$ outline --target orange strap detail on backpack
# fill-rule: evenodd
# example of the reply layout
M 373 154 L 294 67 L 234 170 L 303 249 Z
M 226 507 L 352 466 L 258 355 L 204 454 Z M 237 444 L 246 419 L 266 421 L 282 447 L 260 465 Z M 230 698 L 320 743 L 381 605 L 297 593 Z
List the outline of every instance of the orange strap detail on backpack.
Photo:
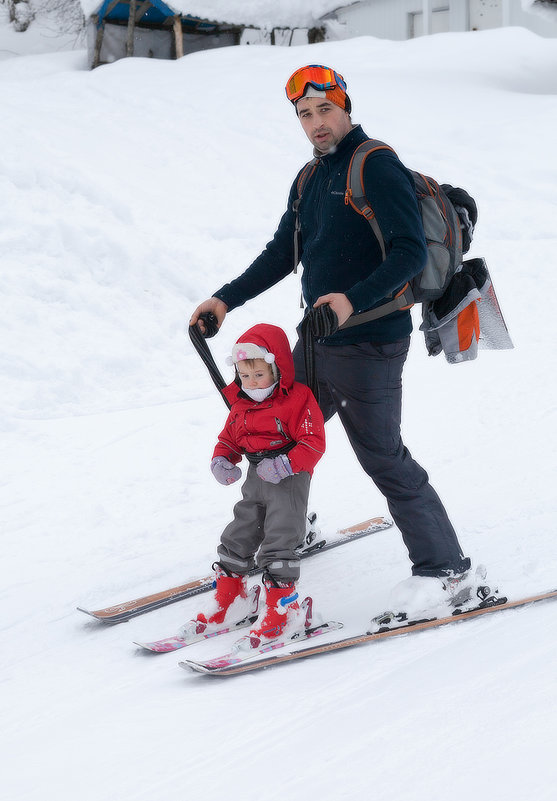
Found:
M 364 182 L 364 167 L 367 156 L 380 150 L 385 150 L 395 153 L 392 147 L 378 140 L 370 139 L 360 144 L 352 154 L 347 173 L 347 184 L 345 194 L 345 205 L 351 205 L 354 210 L 368 221 L 380 247 L 383 260 L 387 257 L 385 242 L 376 216 L 365 195 Z
M 394 298 L 397 299 L 404 295 L 410 286 L 408 281 L 399 292 L 395 294 Z M 398 307 L 398 310 L 401 311 L 408 310 L 412 308 L 414 304 L 413 301 L 407 305 Z

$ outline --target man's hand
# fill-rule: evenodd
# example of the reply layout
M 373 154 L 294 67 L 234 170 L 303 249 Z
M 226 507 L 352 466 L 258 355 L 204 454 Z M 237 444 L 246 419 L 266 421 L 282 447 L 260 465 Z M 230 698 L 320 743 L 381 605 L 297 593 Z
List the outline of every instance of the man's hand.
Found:
M 354 310 L 351 303 L 345 294 L 341 293 L 329 293 L 329 294 L 319 297 L 315 303 L 313 309 L 323 305 L 328 304 L 337 315 L 339 326 L 342 326 L 352 314 Z
M 203 320 L 199 319 L 201 314 L 209 312 L 213 313 L 217 320 L 218 327 L 220 328 L 225 318 L 228 308 L 224 302 L 214 296 L 199 305 L 192 314 L 189 325 L 192 326 L 199 322 L 199 326 L 204 335 L 206 332 Z

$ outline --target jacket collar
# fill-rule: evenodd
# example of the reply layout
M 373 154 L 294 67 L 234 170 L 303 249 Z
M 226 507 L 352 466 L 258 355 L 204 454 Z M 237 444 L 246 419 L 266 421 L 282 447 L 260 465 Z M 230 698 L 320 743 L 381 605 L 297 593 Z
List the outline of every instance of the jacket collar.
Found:
M 243 390 L 239 382 L 234 381 L 223 388 L 221 391 L 225 398 L 232 404 L 242 400 L 248 405 L 257 406 L 261 408 L 266 408 L 271 407 L 276 399 L 280 395 L 288 395 L 288 390 L 279 384 L 268 398 L 261 402 L 257 402 L 251 399 Z
M 319 152 L 315 147 L 313 153 L 315 158 L 319 159 L 326 162 L 333 163 L 344 158 L 347 153 L 352 151 L 362 142 L 368 139 L 360 124 L 354 125 L 351 130 L 347 133 L 334 149 L 324 154 Z

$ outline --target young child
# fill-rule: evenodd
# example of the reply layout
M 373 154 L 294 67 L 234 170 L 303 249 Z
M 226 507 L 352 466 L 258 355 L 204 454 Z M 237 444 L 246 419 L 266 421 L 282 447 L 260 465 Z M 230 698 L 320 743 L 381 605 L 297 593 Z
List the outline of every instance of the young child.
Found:
M 258 566 L 264 569 L 265 605 L 249 635 L 252 644 L 279 636 L 296 615 L 298 607 L 295 583 L 300 573 L 298 554 L 295 549 L 305 536 L 308 495 L 312 470 L 325 451 L 324 420 L 313 394 L 305 385 L 294 381 L 294 364 L 287 337 L 280 328 L 265 323 L 250 328 L 232 348 L 232 362 L 236 368 L 236 379 L 222 391 L 232 406 L 211 460 L 211 470 L 218 483 L 230 485 L 240 479 L 241 471 L 237 465 L 245 454 L 249 463 L 246 479 L 242 488 L 242 499 L 234 506 L 234 517 L 224 530 L 217 551 L 220 559 L 215 564 L 216 581 L 211 613 L 197 615 L 199 624 L 222 624 L 234 600 L 247 597 L 246 575 L 254 567 L 256 552 Z

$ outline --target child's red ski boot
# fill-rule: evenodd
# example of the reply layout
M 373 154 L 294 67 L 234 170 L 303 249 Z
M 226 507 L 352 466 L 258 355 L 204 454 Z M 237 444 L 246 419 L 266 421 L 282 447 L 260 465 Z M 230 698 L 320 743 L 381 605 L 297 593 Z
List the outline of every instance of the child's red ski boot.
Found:
M 208 628 L 222 625 L 227 617 L 236 622 L 247 614 L 247 602 L 248 597 L 246 576 L 233 573 L 216 561 L 212 566 L 215 571 L 214 592 L 213 597 L 205 612 L 199 612 L 195 619 L 184 625 L 180 631 L 179 636 L 186 638 L 188 634 L 201 634 Z
M 270 574 L 265 574 L 263 581 L 266 593 L 265 604 L 262 614 L 255 627 L 251 629 L 248 636 L 251 648 L 257 648 L 266 641 L 276 639 L 286 632 L 289 634 L 299 628 L 304 626 L 304 613 L 297 601 L 298 595 L 294 582 L 287 582 L 274 579 Z

